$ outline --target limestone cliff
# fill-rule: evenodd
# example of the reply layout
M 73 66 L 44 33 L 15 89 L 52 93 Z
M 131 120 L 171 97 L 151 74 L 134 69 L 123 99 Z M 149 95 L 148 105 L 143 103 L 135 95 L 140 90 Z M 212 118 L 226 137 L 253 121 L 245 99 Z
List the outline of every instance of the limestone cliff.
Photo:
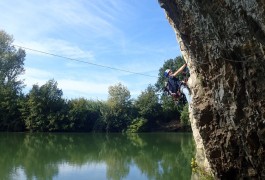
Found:
M 216 179 L 243 179 L 247 177 L 251 179 L 265 179 L 265 84 L 265 0 L 159 0 L 160 5 L 165 11 L 167 18 L 174 29 L 183 55 L 191 71 L 190 85 L 192 92 L 193 101 L 190 110 L 193 131 L 198 150 L 202 156 L 200 157 L 204 166 L 210 168 Z

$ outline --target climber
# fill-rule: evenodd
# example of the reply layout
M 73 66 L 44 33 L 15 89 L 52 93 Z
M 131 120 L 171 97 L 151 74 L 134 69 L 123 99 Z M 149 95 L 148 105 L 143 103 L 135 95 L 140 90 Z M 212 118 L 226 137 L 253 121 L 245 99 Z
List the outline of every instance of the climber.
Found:
M 165 77 L 168 78 L 168 79 L 165 85 L 165 89 L 164 90 L 168 92 L 173 98 L 175 100 L 179 99 L 184 94 L 187 101 L 189 105 L 191 101 L 190 93 L 189 89 L 187 85 L 187 79 L 183 81 L 180 81 L 176 76 L 182 72 L 183 72 L 187 65 L 188 64 L 185 64 L 181 66 L 177 71 L 173 73 L 171 69 L 167 69 L 164 73 Z

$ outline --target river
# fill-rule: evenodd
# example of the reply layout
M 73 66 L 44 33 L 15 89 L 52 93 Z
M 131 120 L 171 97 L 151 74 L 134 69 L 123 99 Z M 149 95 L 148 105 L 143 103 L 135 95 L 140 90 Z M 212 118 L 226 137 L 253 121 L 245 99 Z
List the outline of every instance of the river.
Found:
M 118 180 L 122 179 L 129 180 L 145 180 L 149 179 L 162 180 L 191 180 L 191 169 L 190 162 L 195 153 L 194 141 L 191 133 L 148 133 L 127 135 L 118 133 L 109 134 L 91 133 L 0 133 L 0 180 L 26 180 L 41 179 L 46 180 L 50 179 L 55 180 L 102 180 L 109 179 Z

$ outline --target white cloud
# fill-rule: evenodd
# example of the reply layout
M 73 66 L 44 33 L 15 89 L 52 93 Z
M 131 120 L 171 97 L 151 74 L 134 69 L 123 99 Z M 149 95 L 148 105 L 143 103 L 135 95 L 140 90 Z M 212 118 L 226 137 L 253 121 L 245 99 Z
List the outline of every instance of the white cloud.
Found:
M 85 81 L 65 79 L 63 79 L 56 81 L 58 82 L 58 86 L 64 90 L 65 91 L 72 91 L 79 92 L 83 94 L 106 94 L 108 91 L 108 87 L 109 85 L 105 83 L 99 83 L 88 81 L 90 80 Z
M 111 74 L 105 73 L 107 72 L 102 72 L 100 76 L 94 73 L 89 73 L 89 77 L 85 74 L 76 72 L 76 76 L 70 75 L 69 76 L 61 75 L 61 72 L 56 73 L 49 71 L 39 69 L 35 68 L 26 67 L 25 74 L 20 78 L 23 79 L 26 86 L 26 90 L 29 91 L 32 87 L 32 85 L 37 84 L 41 86 L 47 82 L 48 80 L 53 79 L 58 82 L 58 88 L 63 90 L 64 96 L 68 98 L 75 98 L 82 97 L 103 100 L 107 98 L 108 94 L 108 87 L 117 83 L 120 82 L 125 85 L 125 83 L 119 80 L 115 74 L 115 73 Z
M 58 3 L 58 1 L 50 1 L 50 5 L 46 8 L 50 11 L 53 21 L 57 21 L 58 25 L 71 26 L 74 29 L 78 30 L 79 27 L 82 27 L 86 29 L 88 34 L 89 32 L 96 33 L 98 34 L 96 35 L 103 36 L 108 36 L 114 32 L 119 30 L 108 21 L 113 18 L 109 12 L 108 14 L 108 9 L 99 7 L 101 3 L 100 3 L 96 1 L 92 2 L 90 1 L 84 2 L 86 1 L 75 1 L 71 0 L 73 1 L 67 1 L 63 3 Z M 58 26 L 56 27 L 59 28 Z
M 93 52 L 88 50 L 84 50 L 77 46 L 72 44 L 69 42 L 63 40 L 53 39 L 46 39 L 41 42 L 35 41 L 27 41 L 23 43 L 18 42 L 14 42 L 17 44 L 14 44 L 23 47 L 27 48 L 25 49 L 27 53 L 28 54 L 32 54 L 44 56 L 52 56 L 44 53 L 47 53 L 53 54 L 69 58 L 76 59 L 86 59 L 83 61 L 93 61 L 94 59 L 94 54 Z
M 83 61 L 88 63 L 84 63 L 62 59 L 32 51 L 26 50 L 27 55 L 25 63 L 26 73 L 23 77 L 28 88 L 37 83 L 41 85 L 51 79 L 55 79 L 58 83 L 59 88 L 62 88 L 65 96 L 70 97 L 82 96 L 91 97 L 107 97 L 107 91 L 109 86 L 120 82 L 130 90 L 132 96 L 136 96 L 147 87 L 148 84 L 154 84 L 157 79 L 144 76 L 108 69 L 110 68 L 98 67 L 101 65 L 126 70 L 133 72 L 156 76 L 165 59 L 175 53 L 174 43 L 167 41 L 165 31 L 160 31 L 160 27 L 166 22 L 168 24 L 164 17 L 160 17 L 156 15 L 159 8 L 158 3 L 156 10 L 155 2 L 147 0 L 143 1 L 106 0 L 102 1 L 94 0 L 69 0 L 65 1 L 59 0 L 26 0 L 28 1 L 15 0 L 5 1 L 0 1 L 0 10 L 1 14 L 0 18 L 1 26 L 8 34 L 12 34 L 15 40 L 15 44 L 29 48 Z M 90 63 L 99 64 L 93 67 Z M 149 18 L 153 18 L 150 24 Z M 173 40 L 175 43 L 175 36 Z
M 60 73 L 56 73 L 39 69 L 27 67 L 25 74 L 21 78 L 26 80 L 24 82 L 26 86 L 26 90 L 29 91 L 32 87 L 32 85 L 37 84 L 40 86 L 46 83 L 48 80 L 53 79 L 58 82 L 58 88 L 63 90 L 64 96 L 69 99 L 74 98 L 84 97 L 89 99 L 93 99 L 106 100 L 108 96 L 108 88 L 119 83 L 119 82 L 126 86 L 130 92 L 132 97 L 135 98 L 145 89 L 150 82 L 145 78 L 122 72 L 123 76 L 118 76 L 119 72 L 115 71 L 110 74 L 104 71 L 99 75 L 94 73 L 90 73 L 88 77 L 84 74 L 79 74 L 74 75 L 72 74 L 68 76 L 61 76 Z M 135 81 L 127 81 L 125 77 L 133 78 Z
M 107 167 L 106 163 L 102 162 L 99 163 L 95 162 L 90 162 L 80 165 L 73 164 L 65 162 L 67 163 L 58 164 L 58 174 L 52 178 L 56 180 L 65 179 L 81 179 L 86 177 L 89 179 L 104 179 L 108 178 L 106 176 Z
M 25 72 L 25 76 L 26 75 L 29 77 L 35 78 L 39 78 L 41 79 L 46 78 L 44 79 L 52 77 L 54 75 L 50 72 L 34 68 L 26 68 Z
M 14 0 L 10 2 L 0 2 L 1 16 L 4 18 L 0 18 L 3 24 L 4 24 L 15 32 L 15 34 L 23 34 L 26 39 L 32 38 L 37 39 L 43 35 L 48 33 L 50 37 L 55 33 L 60 33 L 63 38 L 65 29 L 71 30 L 73 34 L 78 33 L 85 30 L 88 35 L 87 37 L 93 38 L 98 37 L 107 37 L 112 38 L 113 35 L 121 33 L 120 29 L 115 25 L 115 21 L 120 19 L 125 16 L 128 9 L 122 7 L 126 5 L 123 1 L 119 1 L 119 5 L 110 1 L 97 1 L 71 0 L 62 2 L 61 0 L 39 1 L 30 0 L 26 1 Z
M 25 73 L 25 74 L 21 76 L 21 79 L 24 79 L 24 82 L 28 89 L 29 88 L 33 87 L 31 86 L 35 84 L 41 85 L 45 84 L 48 80 L 53 78 L 54 76 L 51 72 L 45 71 L 39 69 L 31 68 L 26 68 Z

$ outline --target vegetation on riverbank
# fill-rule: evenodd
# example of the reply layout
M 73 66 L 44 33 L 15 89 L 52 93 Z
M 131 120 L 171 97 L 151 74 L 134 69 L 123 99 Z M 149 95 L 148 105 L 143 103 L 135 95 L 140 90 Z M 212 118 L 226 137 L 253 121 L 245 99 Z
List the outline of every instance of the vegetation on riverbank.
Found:
M 160 70 L 159 77 L 156 85 L 150 85 L 141 93 L 137 99 L 132 99 L 129 90 L 125 86 L 120 83 L 109 87 L 109 98 L 105 101 L 99 101 L 89 100 L 85 98 L 71 99 L 64 99 L 62 90 L 58 88 L 57 83 L 54 79 L 49 80 L 43 85 L 35 84 L 26 95 L 22 91 L 24 86 L 23 81 L 17 78 L 24 72 L 24 63 L 26 56 L 25 50 L 17 49 L 12 45 L 13 41 L 12 37 L 3 31 L 0 31 L 0 121 L 0 131 L 20 131 L 43 132 L 56 132 L 60 131 L 73 132 L 140 132 L 163 131 L 190 130 L 187 111 L 187 107 L 183 104 L 176 104 L 171 98 L 161 92 L 164 85 L 163 71 L 168 68 L 176 69 L 185 62 L 181 57 L 165 61 L 164 65 Z M 172 126 L 172 121 L 176 123 Z
M 193 174 L 193 176 L 194 176 L 198 177 L 194 179 L 209 180 L 214 180 L 214 179 L 213 175 L 209 172 L 206 171 L 203 167 L 199 166 L 196 160 L 196 158 L 192 158 L 191 162 L 191 166 Z

